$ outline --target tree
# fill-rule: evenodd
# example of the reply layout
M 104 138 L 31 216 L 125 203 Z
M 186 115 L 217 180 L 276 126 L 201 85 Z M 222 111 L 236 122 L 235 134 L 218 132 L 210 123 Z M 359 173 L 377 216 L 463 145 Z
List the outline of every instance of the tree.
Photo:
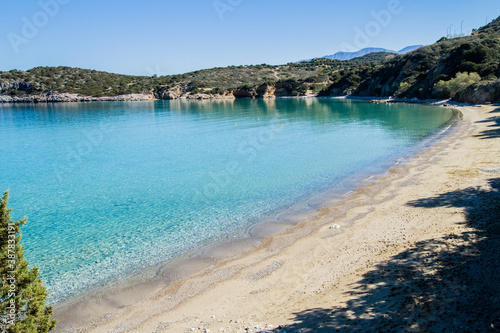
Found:
M 52 307 L 46 305 L 45 300 L 48 294 L 39 277 L 39 272 L 36 266 L 29 270 L 27 262 L 24 258 L 24 249 L 21 243 L 21 226 L 26 223 L 27 218 L 17 221 L 12 220 L 11 215 L 12 209 L 7 208 L 9 195 L 6 190 L 0 203 L 0 274 L 2 281 L 0 292 L 0 326 L 2 332 L 15 333 L 29 333 L 48 332 L 55 327 L 56 321 L 51 319 Z

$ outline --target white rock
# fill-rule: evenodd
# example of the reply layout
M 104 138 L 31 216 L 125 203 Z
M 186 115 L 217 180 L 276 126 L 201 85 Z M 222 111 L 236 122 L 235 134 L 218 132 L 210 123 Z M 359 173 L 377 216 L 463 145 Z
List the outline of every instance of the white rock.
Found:
M 330 229 L 340 229 L 340 225 L 336 224 L 335 224 L 331 226 Z

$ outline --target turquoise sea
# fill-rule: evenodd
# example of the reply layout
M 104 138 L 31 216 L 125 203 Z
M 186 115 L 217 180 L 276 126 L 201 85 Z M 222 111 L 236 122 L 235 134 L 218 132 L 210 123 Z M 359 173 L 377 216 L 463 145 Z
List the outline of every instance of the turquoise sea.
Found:
M 233 234 L 244 234 L 251 224 L 276 215 L 328 188 L 342 190 L 346 180 L 383 168 L 446 126 L 454 114 L 451 110 L 423 105 L 385 105 L 353 100 L 284 98 L 280 99 L 245 99 L 218 101 L 95 102 L 87 103 L 0 105 L 0 191 L 10 189 L 10 206 L 16 219 L 28 215 L 28 222 L 23 228 L 23 240 L 29 262 L 38 266 L 45 284 L 51 292 L 49 300 L 54 303 L 142 268 L 151 266 Z

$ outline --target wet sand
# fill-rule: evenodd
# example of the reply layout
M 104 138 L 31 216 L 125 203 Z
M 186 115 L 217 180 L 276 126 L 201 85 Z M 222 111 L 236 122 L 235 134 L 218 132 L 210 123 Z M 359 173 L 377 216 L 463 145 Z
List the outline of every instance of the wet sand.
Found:
M 107 288 L 75 299 L 56 307 L 55 316 L 59 321 L 57 332 L 180 332 L 191 331 L 230 332 L 261 331 L 314 332 L 342 330 L 357 331 L 440 331 L 446 327 L 449 331 L 480 331 L 497 330 L 500 325 L 500 297 L 498 291 L 499 225 L 500 141 L 500 107 L 482 106 L 478 107 L 460 107 L 463 117 L 456 131 L 406 163 L 393 168 L 370 184 L 357 189 L 343 200 L 322 209 L 299 224 L 279 225 L 281 233 L 254 244 L 233 243 L 231 253 L 240 253 L 237 257 L 227 258 L 221 248 L 207 250 L 210 256 L 196 254 L 150 271 L 138 273 Z M 256 225 L 254 232 L 265 235 L 267 231 Z

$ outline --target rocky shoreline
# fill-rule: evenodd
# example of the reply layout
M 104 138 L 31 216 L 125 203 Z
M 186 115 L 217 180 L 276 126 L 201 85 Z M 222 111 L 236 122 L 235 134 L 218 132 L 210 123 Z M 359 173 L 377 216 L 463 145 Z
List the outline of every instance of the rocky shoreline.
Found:
M 485 102 L 477 96 L 474 99 L 462 99 L 466 101 L 439 100 L 431 99 L 422 100 L 414 98 L 374 97 L 354 96 L 350 95 L 344 96 L 321 96 L 317 94 L 309 93 L 305 95 L 295 96 L 287 94 L 283 91 L 266 87 L 266 89 L 259 89 L 257 87 L 244 90 L 240 89 L 222 94 L 193 93 L 165 91 L 158 93 L 152 93 L 130 94 L 114 96 L 84 96 L 73 93 L 52 93 L 22 96 L 18 96 L 0 95 L 0 103 L 56 103 L 79 102 L 112 101 L 131 101 L 178 100 L 218 100 L 244 98 L 263 98 L 294 97 L 298 98 L 311 97 L 319 97 L 342 98 L 365 100 L 371 101 L 373 103 L 399 103 L 422 104 L 431 104 L 445 106 L 465 106 L 477 104 L 493 104 L 490 102 Z
M 223 99 L 252 98 L 298 97 L 285 89 L 272 85 L 265 84 L 254 87 L 248 87 L 225 91 L 215 94 L 207 92 L 198 92 L 194 93 L 190 91 L 185 87 L 178 86 L 169 88 L 164 88 L 154 92 L 154 91 L 135 94 L 130 94 L 114 96 L 104 96 L 100 97 L 90 96 L 84 96 L 74 93 L 61 93 L 55 92 L 22 96 L 0 95 L 0 103 L 49 103 L 72 102 L 109 101 L 139 101 L 162 100 L 191 99 L 190 100 Z M 317 97 L 317 94 L 308 93 L 304 95 L 300 95 L 300 97 Z
M 41 94 L 21 97 L 0 95 L 0 103 L 56 103 L 79 102 L 110 101 L 142 101 L 165 100 L 215 100 L 245 98 L 266 98 L 289 97 L 303 98 L 306 97 L 324 97 L 314 94 L 310 94 L 303 96 L 292 96 L 283 94 L 277 94 L 273 91 L 272 93 L 260 94 L 255 93 L 243 94 L 233 92 L 222 95 L 202 94 L 204 93 L 191 94 L 167 95 L 157 96 L 154 94 L 132 94 L 113 96 L 104 96 L 100 97 L 90 96 L 82 96 L 78 94 L 70 93 L 57 93 Z M 448 103 L 454 105 L 467 105 L 467 103 L 458 103 L 447 100 L 419 100 L 415 98 L 411 99 L 403 98 L 384 97 L 380 98 L 371 98 L 355 96 L 323 96 L 333 98 L 344 98 L 364 100 L 368 100 L 374 103 L 400 103 L 437 104 L 446 106 Z
M 109 101 L 140 101 L 155 100 L 154 95 L 150 94 L 131 94 L 115 96 L 105 96 L 101 97 L 87 96 L 82 96 L 78 94 L 70 93 L 49 93 L 47 94 L 42 94 L 26 96 L 21 97 L 0 95 L 0 103 L 50 103 L 73 102 Z

